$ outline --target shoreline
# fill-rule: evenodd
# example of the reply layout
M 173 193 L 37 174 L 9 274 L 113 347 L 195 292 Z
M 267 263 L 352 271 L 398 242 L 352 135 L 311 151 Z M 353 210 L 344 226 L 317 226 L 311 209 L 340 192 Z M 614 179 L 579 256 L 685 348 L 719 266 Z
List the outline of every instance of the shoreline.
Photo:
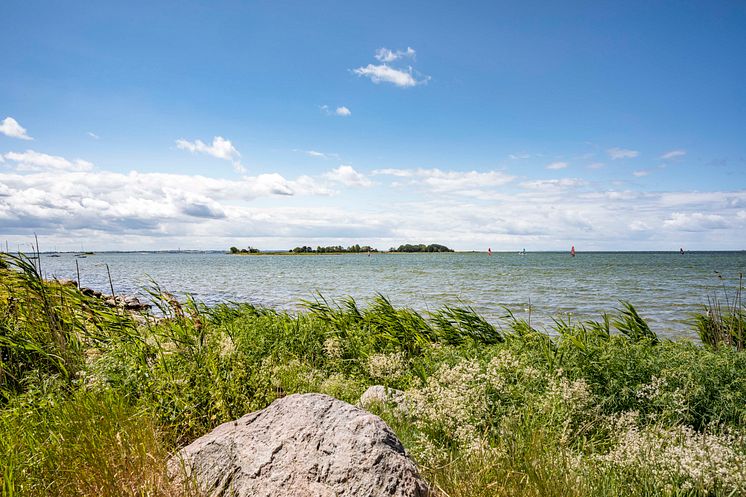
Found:
M 43 256 L 56 255 L 74 255 L 81 254 L 91 257 L 104 254 L 212 254 L 235 255 L 334 255 L 357 254 L 356 252 L 294 253 L 287 251 L 266 251 L 258 253 L 234 254 L 224 250 L 132 250 L 128 251 L 116 250 L 99 250 L 91 253 L 87 253 L 76 251 L 42 251 L 38 253 Z M 577 250 L 577 255 L 590 254 L 671 254 L 680 255 L 679 250 Z M 371 255 L 376 254 L 480 254 L 487 255 L 487 250 L 455 250 L 451 252 L 393 252 L 385 251 L 371 252 Z M 731 253 L 738 254 L 746 253 L 746 249 L 709 249 L 707 250 L 687 250 L 684 255 L 717 254 L 727 254 Z M 535 250 L 526 252 L 526 255 L 535 254 L 569 254 L 569 250 Z M 521 254 L 520 250 L 507 251 L 493 250 L 492 255 L 514 255 Z M 19 253 L 11 251 L 10 254 L 16 255 Z M 367 252 L 360 252 L 359 254 L 367 254 Z

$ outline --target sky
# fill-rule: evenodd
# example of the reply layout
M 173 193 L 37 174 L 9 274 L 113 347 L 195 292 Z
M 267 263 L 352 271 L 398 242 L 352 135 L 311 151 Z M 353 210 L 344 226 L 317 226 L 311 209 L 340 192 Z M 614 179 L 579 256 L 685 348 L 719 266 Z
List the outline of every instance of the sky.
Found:
M 36 233 L 47 250 L 132 250 L 225 249 L 229 246 L 286 249 L 299 245 L 369 245 L 384 249 L 404 243 L 441 243 L 459 250 L 614 250 L 746 250 L 746 3 L 738 1 L 515 2 L 183 1 L 116 2 L 7 0 L 0 5 L 0 241 L 27 250 Z

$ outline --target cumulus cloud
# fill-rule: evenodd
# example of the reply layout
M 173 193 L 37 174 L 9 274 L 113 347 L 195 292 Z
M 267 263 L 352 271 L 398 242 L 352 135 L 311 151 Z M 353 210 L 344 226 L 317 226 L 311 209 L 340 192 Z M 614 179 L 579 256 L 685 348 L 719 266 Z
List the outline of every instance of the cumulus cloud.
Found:
M 336 108 L 335 113 L 337 116 L 346 117 L 350 116 L 352 114 L 350 110 L 345 106 L 341 106 Z
M 408 46 L 406 50 L 401 50 L 393 51 L 389 49 L 385 48 L 380 48 L 376 50 L 374 57 L 378 60 L 382 62 L 387 63 L 403 58 L 410 58 L 414 59 L 416 54 L 415 50 Z
M 546 168 L 550 170 L 557 170 L 564 169 L 568 167 L 568 163 L 566 162 L 554 162 L 547 165 Z
M 379 65 L 368 64 L 367 66 L 354 69 L 354 73 L 360 76 L 368 77 L 372 82 L 377 84 L 383 82 L 390 83 L 400 87 L 412 87 L 427 81 L 426 79 L 418 81 L 413 75 L 413 71 L 411 67 L 405 70 L 396 69 L 385 64 Z
M 15 138 L 26 140 L 32 140 L 34 139 L 27 134 L 27 130 L 20 125 L 14 118 L 8 116 L 2 121 L 0 121 L 0 133 L 10 137 Z
M 373 171 L 373 175 L 385 175 L 399 177 L 410 177 L 414 175 L 414 170 L 401 169 L 395 168 L 384 168 L 382 169 L 377 169 Z
M 670 160 L 685 156 L 686 154 L 686 150 L 680 149 L 675 149 L 677 150 L 672 150 L 665 153 L 660 156 L 661 159 L 666 160 Z
M 536 190 L 555 190 L 573 188 L 587 185 L 587 181 L 576 178 L 564 178 L 562 179 L 557 179 L 537 180 L 527 181 L 520 183 L 520 186 L 527 189 Z
M 325 174 L 325 177 L 330 180 L 351 187 L 368 187 L 372 185 L 372 182 L 364 175 L 355 170 L 351 165 L 340 165 L 339 167 L 330 171 Z
M 513 181 L 514 177 L 502 171 L 489 171 L 485 172 L 471 171 L 444 171 L 437 168 L 425 169 L 426 168 L 408 169 L 385 168 L 372 171 L 376 175 L 385 175 L 400 178 L 408 178 L 408 185 L 427 189 L 435 192 L 480 197 L 484 197 L 487 190 L 505 185 Z
M 321 105 L 320 108 L 324 114 L 329 116 L 348 117 L 352 115 L 351 110 L 345 106 L 339 106 L 334 109 L 331 108 L 327 105 Z
M 638 177 L 642 177 L 646 176 L 650 174 L 650 171 L 645 169 L 641 169 L 643 170 L 636 170 L 632 172 L 633 176 Z
M 411 87 L 426 83 L 431 78 L 428 76 L 423 76 L 415 72 L 412 66 L 400 67 L 394 67 L 389 63 L 405 58 L 413 59 L 415 55 L 415 50 L 408 46 L 406 51 L 399 50 L 395 51 L 385 48 L 381 48 L 377 50 L 374 56 L 381 64 L 371 64 L 351 70 L 356 75 L 369 78 L 374 84 L 385 83 L 390 83 L 401 88 Z
M 26 172 L 0 173 L 0 223 L 9 230 L 15 228 L 20 231 L 36 228 L 62 232 L 72 232 L 83 229 L 108 233 L 127 232 L 164 236 L 181 232 L 174 225 L 231 218 L 233 212 L 249 209 L 247 204 L 260 197 L 275 198 L 304 195 L 330 195 L 331 191 L 310 177 L 304 176 L 291 180 L 276 173 L 242 177 L 239 181 L 188 175 L 132 172 L 125 174 L 102 171 L 77 171 L 66 169 Z
M 169 203 L 175 207 L 180 212 L 186 215 L 199 218 L 220 219 L 225 218 L 226 216 L 223 206 L 214 200 L 204 195 L 198 193 L 176 189 L 168 187 L 164 187 L 163 192 Z
M 176 144 L 179 149 L 187 150 L 193 153 L 202 153 L 224 160 L 232 162 L 234 168 L 237 172 L 242 173 L 246 171 L 240 160 L 241 155 L 231 142 L 221 136 L 215 136 L 210 146 L 198 139 L 192 142 L 185 139 L 180 139 L 176 140 Z
M 267 237 L 263 246 L 275 248 L 307 243 L 355 243 L 361 240 L 383 248 L 413 240 L 437 240 L 456 247 L 477 248 L 489 243 L 493 248 L 557 249 L 571 240 L 585 250 L 686 248 L 741 248 L 742 234 L 746 226 L 746 191 L 670 192 L 611 190 L 579 178 L 524 180 L 520 183 L 504 171 L 463 171 L 438 169 L 390 168 L 373 172 L 382 179 L 399 181 L 406 190 L 355 190 L 355 203 L 327 198 L 320 204 L 317 197 L 334 195 L 331 186 L 370 187 L 371 179 L 346 164 L 315 178 L 307 176 L 287 178 L 277 172 L 228 180 L 196 175 L 130 172 L 125 174 L 92 169 L 77 170 L 73 160 L 36 153 L 20 160 L 21 153 L 4 159 L 7 164 L 0 168 L 0 225 L 12 244 L 36 231 L 52 244 L 73 249 L 80 246 L 79 240 L 95 240 L 96 248 L 161 248 L 188 244 L 195 248 L 221 248 L 250 233 L 252 237 Z M 22 162 L 34 168 L 17 169 Z
M 96 140 L 98 140 L 101 138 L 98 135 L 90 131 L 89 130 L 86 134 L 90 137 Z
M 604 165 L 606 164 L 599 162 L 595 162 L 588 165 L 589 170 L 590 169 L 601 169 L 606 166 Z
M 59 156 L 54 156 L 30 150 L 21 153 L 15 152 L 6 153 L 3 157 L 7 160 L 15 163 L 15 169 L 18 171 L 86 171 L 90 170 L 95 166 L 90 162 L 79 159 L 71 161 Z
M 610 158 L 613 160 L 629 158 L 634 158 L 639 156 L 639 152 L 635 150 L 619 148 L 615 146 L 614 148 L 608 149 L 607 152 Z
M 737 215 L 734 219 L 730 220 L 720 214 L 715 214 L 700 212 L 673 212 L 670 217 L 664 220 L 663 225 L 668 228 L 672 228 L 683 231 L 698 232 L 722 229 L 727 229 L 739 221 Z

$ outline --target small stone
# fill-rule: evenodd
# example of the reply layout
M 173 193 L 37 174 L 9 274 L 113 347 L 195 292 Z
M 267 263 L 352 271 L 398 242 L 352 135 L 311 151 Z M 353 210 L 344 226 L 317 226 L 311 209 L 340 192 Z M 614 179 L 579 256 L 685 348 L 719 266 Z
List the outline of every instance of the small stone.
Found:
M 408 411 L 408 401 L 404 392 L 400 390 L 379 385 L 375 385 L 368 388 L 361 396 L 358 402 L 359 406 L 365 409 L 376 403 L 384 405 L 392 405 L 400 413 L 405 415 Z

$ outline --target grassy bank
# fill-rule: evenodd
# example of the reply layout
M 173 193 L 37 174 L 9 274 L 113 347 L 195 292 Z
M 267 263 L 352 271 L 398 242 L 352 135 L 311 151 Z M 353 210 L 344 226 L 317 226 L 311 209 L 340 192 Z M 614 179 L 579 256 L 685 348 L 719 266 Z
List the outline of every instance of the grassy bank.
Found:
M 692 322 L 702 334 L 704 345 L 659 339 L 632 307 L 623 305 L 612 316 L 586 323 L 557 321 L 549 334 L 507 314 L 501 326 L 493 326 L 469 309 L 446 307 L 426 317 L 408 309 L 395 308 L 382 296 L 363 309 L 350 299 L 337 305 L 320 299 L 308 302 L 305 312 L 295 315 L 245 304 L 206 308 L 192 301 L 179 302 L 156 287 L 150 290 L 165 319 L 140 324 L 128 314 L 81 294 L 75 287 L 43 282 L 28 261 L 14 259 L 0 274 L 0 478 L 5 496 L 197 496 L 193 488 L 175 488 L 166 477 L 165 462 L 170 453 L 221 423 L 265 406 L 280 396 L 298 392 L 323 392 L 354 404 L 369 385 L 380 384 L 408 392 L 405 407 L 378 405 L 373 408 L 394 428 L 438 496 L 737 495 L 746 492 L 746 355 L 742 350 L 744 326 L 742 303 L 715 303 Z

